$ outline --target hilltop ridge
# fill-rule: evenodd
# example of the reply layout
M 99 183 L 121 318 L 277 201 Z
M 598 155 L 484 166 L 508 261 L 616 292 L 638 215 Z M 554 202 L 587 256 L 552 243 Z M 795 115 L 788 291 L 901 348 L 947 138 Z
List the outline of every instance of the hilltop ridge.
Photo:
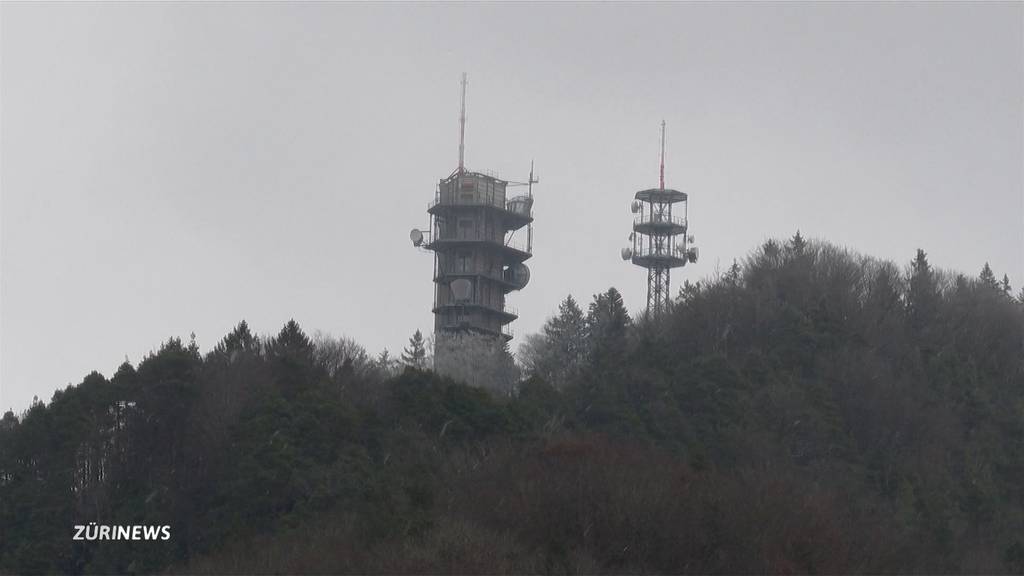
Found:
M 22 414 L 0 418 L 0 572 L 25 573 L 368 573 L 744 573 L 955 572 L 1018 573 L 1024 570 L 1024 302 L 986 265 L 977 278 L 938 271 L 921 250 L 906 267 L 798 236 L 766 242 L 718 277 L 684 284 L 667 315 L 631 318 L 614 287 L 581 306 L 569 296 L 538 334 L 526 338 L 518 354 L 523 376 L 513 388 L 467 385 L 415 366 L 399 368 L 387 353 L 375 358 L 350 339 L 308 335 L 293 321 L 272 338 L 258 339 L 243 321 L 208 353 L 175 337 L 136 366 L 126 363 L 110 378 L 96 373 Z M 71 541 L 72 526 L 87 523 L 170 526 L 168 541 Z M 426 361 L 417 353 L 406 356 L 413 365 Z

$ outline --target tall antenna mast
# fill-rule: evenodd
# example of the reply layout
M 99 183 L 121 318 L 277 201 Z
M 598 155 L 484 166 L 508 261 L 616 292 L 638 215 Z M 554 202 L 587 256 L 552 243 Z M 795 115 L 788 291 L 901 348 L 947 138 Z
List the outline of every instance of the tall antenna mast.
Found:
M 660 189 L 664 190 L 665 186 L 664 175 L 664 164 L 665 142 L 665 121 L 663 120 L 661 124 L 661 145 L 660 168 Z
M 531 160 L 531 167 L 529 175 L 528 186 L 528 196 L 532 199 L 532 184 L 540 182 L 534 178 L 534 173 L 534 162 L 535 161 Z
M 460 174 L 464 171 L 464 144 L 466 117 L 465 113 L 466 89 L 468 83 L 465 71 L 462 75 L 462 81 L 460 121 L 459 161 L 458 168 Z
M 669 310 L 673 303 L 670 288 L 671 270 L 697 261 L 698 249 L 692 245 L 693 236 L 688 233 L 687 207 L 688 195 L 682 191 L 665 188 L 664 168 L 665 160 L 665 120 L 661 124 L 661 143 L 659 187 L 636 192 L 630 209 L 634 215 L 633 231 L 628 237 L 632 245 L 621 249 L 621 258 L 648 270 L 647 313 L 657 315 Z M 676 213 L 682 212 L 681 216 L 673 216 L 673 205 L 680 205 Z
M 532 201 L 533 197 L 532 192 L 532 185 L 540 181 L 534 177 L 534 161 L 531 159 L 531 167 L 528 182 L 528 197 L 530 200 L 530 205 L 532 210 Z M 527 252 L 532 254 L 532 238 L 533 240 L 532 221 L 527 227 Z

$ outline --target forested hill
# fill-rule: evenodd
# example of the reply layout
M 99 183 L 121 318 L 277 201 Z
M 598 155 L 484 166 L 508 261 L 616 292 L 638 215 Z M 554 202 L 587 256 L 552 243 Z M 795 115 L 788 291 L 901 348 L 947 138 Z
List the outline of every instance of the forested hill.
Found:
M 986 265 L 979 278 L 936 272 L 922 251 L 907 266 L 879 261 L 798 237 L 767 243 L 719 277 L 683 287 L 670 313 L 655 322 L 629 317 L 614 288 L 581 306 L 566 298 L 541 333 L 527 338 L 519 354 L 524 376 L 514 388 L 469 386 L 415 367 L 398 368 L 385 354 L 374 359 L 352 341 L 308 336 L 292 321 L 274 337 L 257 339 L 243 322 L 205 356 L 196 345 L 173 338 L 135 367 L 126 363 L 110 379 L 96 373 L 19 416 L 7 413 L 0 424 L 0 573 L 311 573 L 848 573 L 1021 573 L 1024 566 L 1024 306 Z M 169 525 L 168 541 L 72 541 L 73 525 Z M 414 367 L 427 361 L 417 345 L 404 356 Z

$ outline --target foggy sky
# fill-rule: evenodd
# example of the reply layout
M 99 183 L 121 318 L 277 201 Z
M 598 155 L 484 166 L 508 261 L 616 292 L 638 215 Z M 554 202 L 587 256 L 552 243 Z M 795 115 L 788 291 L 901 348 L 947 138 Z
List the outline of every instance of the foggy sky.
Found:
M 646 272 L 618 258 L 630 230 L 632 193 L 657 184 L 659 123 L 668 122 L 666 184 L 690 193 L 690 221 L 702 261 L 673 274 L 673 286 L 722 270 L 767 238 L 800 232 L 905 264 L 921 246 L 935 265 L 976 275 L 986 260 L 1018 289 L 1024 281 L 1024 7 L 1021 3 L 633 4 L 6 4 L 0 5 L 0 410 L 18 410 L 96 369 L 109 376 L 126 357 L 136 363 L 168 337 L 194 334 L 205 352 L 244 318 L 258 334 L 275 332 L 293 316 L 306 330 L 351 336 L 375 353 L 385 346 L 397 354 L 415 329 L 431 330 L 432 259 L 409 245 L 408 229 L 426 226 L 436 182 L 457 167 L 459 77 L 469 73 L 466 165 L 522 181 L 535 159 L 538 174 L 531 284 L 508 301 L 520 311 L 513 348 L 571 293 L 583 303 L 614 284 L 633 313 L 644 306 Z

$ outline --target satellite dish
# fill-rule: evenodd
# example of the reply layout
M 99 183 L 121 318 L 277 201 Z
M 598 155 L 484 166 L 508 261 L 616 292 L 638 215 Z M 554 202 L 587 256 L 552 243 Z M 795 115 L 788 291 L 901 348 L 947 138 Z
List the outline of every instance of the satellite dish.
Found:
M 639 213 L 641 209 L 641 205 L 639 201 L 634 201 L 631 205 L 631 212 L 635 214 L 635 213 Z
M 620 253 L 623 260 L 629 260 L 632 258 L 633 252 L 631 248 L 626 247 L 622 249 Z
M 530 279 L 530 272 L 528 267 L 521 262 L 510 267 L 505 270 L 505 280 L 517 287 L 515 289 L 521 289 L 526 286 Z
M 631 232 L 628 238 L 631 242 L 632 241 L 635 239 L 635 232 Z
M 688 235 L 687 238 L 688 243 L 691 243 L 691 245 L 694 241 L 694 236 L 692 235 Z
M 507 210 L 529 216 L 533 202 L 533 198 L 526 196 L 519 196 L 511 199 L 507 204 Z
M 469 301 L 472 290 L 472 283 L 470 280 L 463 278 L 459 278 L 450 282 L 450 288 L 452 292 L 454 300 L 457 302 L 465 302 Z
M 692 263 L 696 263 L 698 259 L 699 255 L 699 251 L 697 247 L 691 247 L 686 254 L 687 260 Z
M 423 242 L 424 237 L 423 232 L 417 229 L 412 229 L 410 232 L 410 239 L 415 247 L 419 247 Z

